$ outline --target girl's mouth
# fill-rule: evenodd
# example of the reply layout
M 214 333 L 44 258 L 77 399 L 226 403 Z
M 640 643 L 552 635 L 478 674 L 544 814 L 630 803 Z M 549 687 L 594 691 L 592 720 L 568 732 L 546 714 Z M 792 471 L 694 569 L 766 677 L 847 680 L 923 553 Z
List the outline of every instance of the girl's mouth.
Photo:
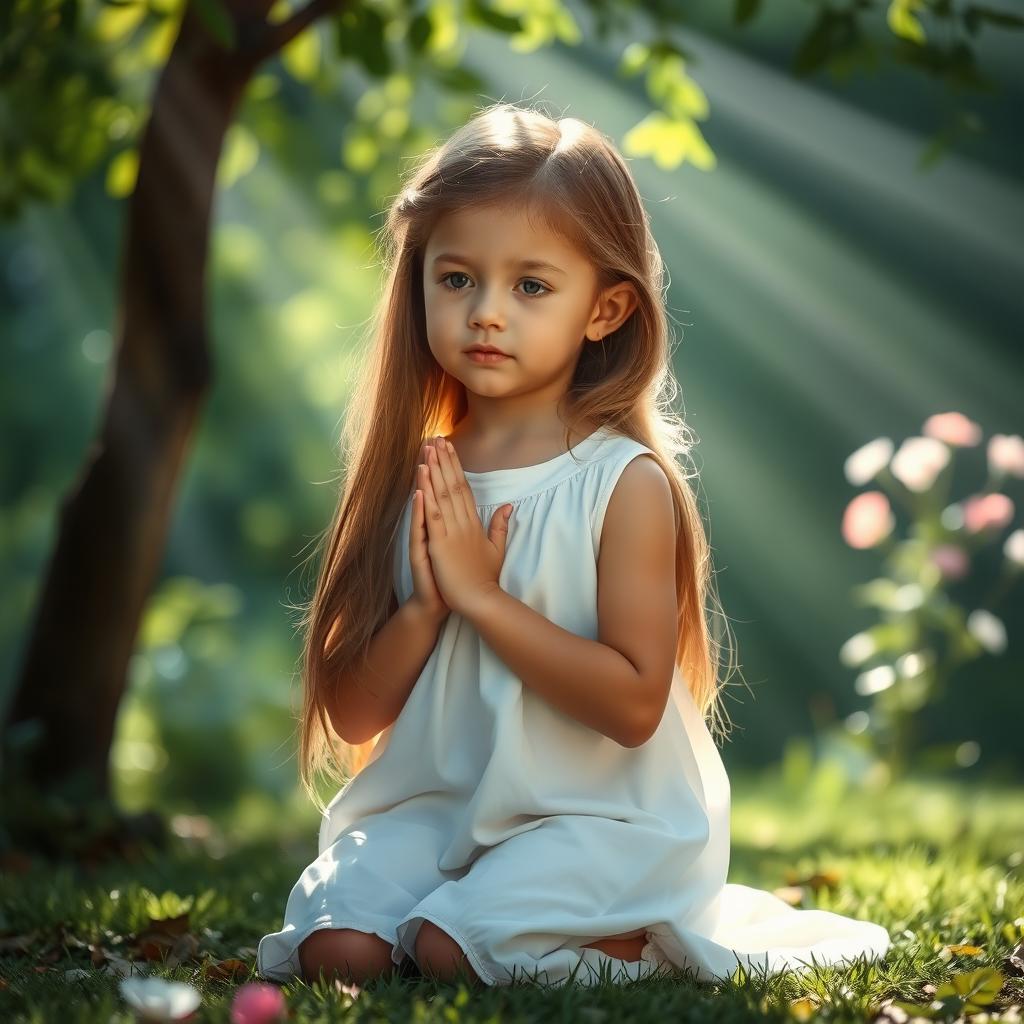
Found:
M 466 353 L 469 358 L 478 363 L 497 363 L 512 358 L 504 353 L 492 352 L 485 352 L 477 350 L 472 350 Z

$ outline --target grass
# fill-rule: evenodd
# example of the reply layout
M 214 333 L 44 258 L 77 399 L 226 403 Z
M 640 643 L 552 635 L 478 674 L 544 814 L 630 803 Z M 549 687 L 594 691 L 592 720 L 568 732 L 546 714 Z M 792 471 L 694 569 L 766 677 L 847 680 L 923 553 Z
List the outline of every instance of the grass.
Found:
M 821 908 L 882 923 L 894 939 L 885 960 L 767 977 L 739 972 L 727 983 L 696 983 L 684 972 L 670 979 L 545 989 L 531 983 L 480 989 L 399 975 L 350 992 L 331 982 L 293 982 L 284 987 L 291 1022 L 378 1020 L 461 1022 L 546 1020 L 597 1023 L 636 1020 L 787 1020 L 874 1021 L 891 999 L 924 1007 L 909 1017 L 978 1021 L 1019 1019 L 1013 1008 L 1024 1002 L 1024 977 L 1010 955 L 1024 939 L 1024 790 L 949 782 L 907 781 L 875 793 L 849 791 L 842 776 L 826 763 L 808 778 L 791 781 L 776 773 L 733 779 L 733 844 L 728 880 L 784 892 L 796 906 Z M 238 985 L 255 977 L 255 947 L 262 934 L 279 928 L 287 894 L 301 870 L 316 854 L 316 817 L 312 808 L 297 821 L 276 821 L 274 834 L 261 833 L 241 819 L 220 823 L 220 840 L 177 840 L 172 850 L 96 867 L 32 865 L 25 873 L 5 872 L 0 880 L 0 1020 L 17 1024 L 133 1021 L 110 968 L 149 957 L 142 970 L 195 985 L 203 999 L 196 1021 L 230 1021 L 230 1001 Z M 880 1020 L 908 1020 L 891 1005 Z

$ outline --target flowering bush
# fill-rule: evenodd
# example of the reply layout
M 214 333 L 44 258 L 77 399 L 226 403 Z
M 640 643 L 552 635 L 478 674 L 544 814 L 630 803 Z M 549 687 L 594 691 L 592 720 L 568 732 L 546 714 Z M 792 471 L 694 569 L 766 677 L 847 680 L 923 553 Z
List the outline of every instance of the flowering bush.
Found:
M 880 622 L 846 640 L 839 653 L 843 664 L 860 670 L 855 683 L 857 692 L 872 699 L 871 711 L 855 713 L 847 721 L 848 730 L 866 735 L 888 766 L 890 778 L 903 773 L 912 754 L 914 713 L 943 694 L 953 669 L 984 654 L 1000 654 L 1007 645 L 1006 629 L 992 609 L 1024 569 L 1024 530 L 1018 527 L 1003 538 L 999 573 L 982 602 L 969 610 L 952 598 L 948 588 L 972 575 L 983 549 L 997 543 L 1015 518 L 1015 501 L 999 490 L 1009 478 L 1024 478 L 1024 439 L 1019 435 L 993 434 L 987 443 L 987 479 L 976 491 L 959 500 L 949 501 L 955 451 L 979 446 L 984 435 L 980 426 L 959 412 L 947 412 L 928 417 L 920 435 L 904 440 L 897 450 L 889 437 L 879 437 L 850 454 L 844 465 L 845 477 L 856 487 L 871 486 L 851 500 L 843 513 L 841 536 L 853 549 L 878 551 L 883 556 L 881 575 L 853 589 L 855 603 L 878 608 Z M 959 745 L 957 763 L 976 762 L 980 747 L 972 742 Z M 907 536 L 899 537 L 894 504 L 908 515 Z

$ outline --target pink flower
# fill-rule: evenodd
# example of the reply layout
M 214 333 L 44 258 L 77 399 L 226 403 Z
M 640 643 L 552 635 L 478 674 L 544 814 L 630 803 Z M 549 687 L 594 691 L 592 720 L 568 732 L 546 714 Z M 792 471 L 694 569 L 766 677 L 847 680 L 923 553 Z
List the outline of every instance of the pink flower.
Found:
M 953 446 L 962 447 L 975 446 L 980 442 L 982 435 L 981 427 L 958 411 L 931 415 L 926 421 L 923 427 L 924 434 Z
M 976 533 L 988 529 L 1001 529 L 1012 521 L 1015 509 L 1013 501 L 1007 496 L 1001 493 L 992 493 L 984 495 L 976 495 L 969 498 L 963 503 L 964 528 L 970 533 Z
M 286 1003 L 283 995 L 278 987 L 265 983 L 249 983 L 240 987 L 235 994 L 231 1008 L 231 1024 L 270 1024 L 283 1018 L 286 1012 Z
M 968 572 L 970 561 L 969 557 L 963 549 L 954 545 L 946 544 L 937 546 L 931 553 L 931 560 L 939 569 L 943 577 L 947 579 L 958 580 L 963 578 Z
M 843 514 L 842 527 L 842 535 L 850 546 L 857 549 L 864 549 L 876 546 L 890 534 L 895 524 L 888 498 L 881 491 L 869 491 L 858 495 L 850 501 Z
M 1024 439 L 1019 435 L 994 434 L 990 439 L 987 452 L 990 467 L 993 472 L 1020 477 L 1024 477 Z
M 931 487 L 939 473 L 949 462 L 950 450 L 947 445 L 931 437 L 910 437 L 903 442 L 891 461 L 890 468 L 893 475 L 910 490 L 918 493 L 926 491 Z

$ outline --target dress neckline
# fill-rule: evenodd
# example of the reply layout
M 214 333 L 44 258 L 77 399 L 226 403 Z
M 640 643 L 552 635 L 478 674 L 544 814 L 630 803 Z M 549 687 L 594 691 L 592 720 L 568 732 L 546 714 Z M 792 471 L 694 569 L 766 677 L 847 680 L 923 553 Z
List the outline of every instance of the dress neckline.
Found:
M 578 461 L 591 455 L 612 431 L 612 427 L 603 424 L 568 450 L 546 461 L 532 465 L 475 472 L 463 470 L 478 505 L 511 500 L 546 488 L 574 471 Z

